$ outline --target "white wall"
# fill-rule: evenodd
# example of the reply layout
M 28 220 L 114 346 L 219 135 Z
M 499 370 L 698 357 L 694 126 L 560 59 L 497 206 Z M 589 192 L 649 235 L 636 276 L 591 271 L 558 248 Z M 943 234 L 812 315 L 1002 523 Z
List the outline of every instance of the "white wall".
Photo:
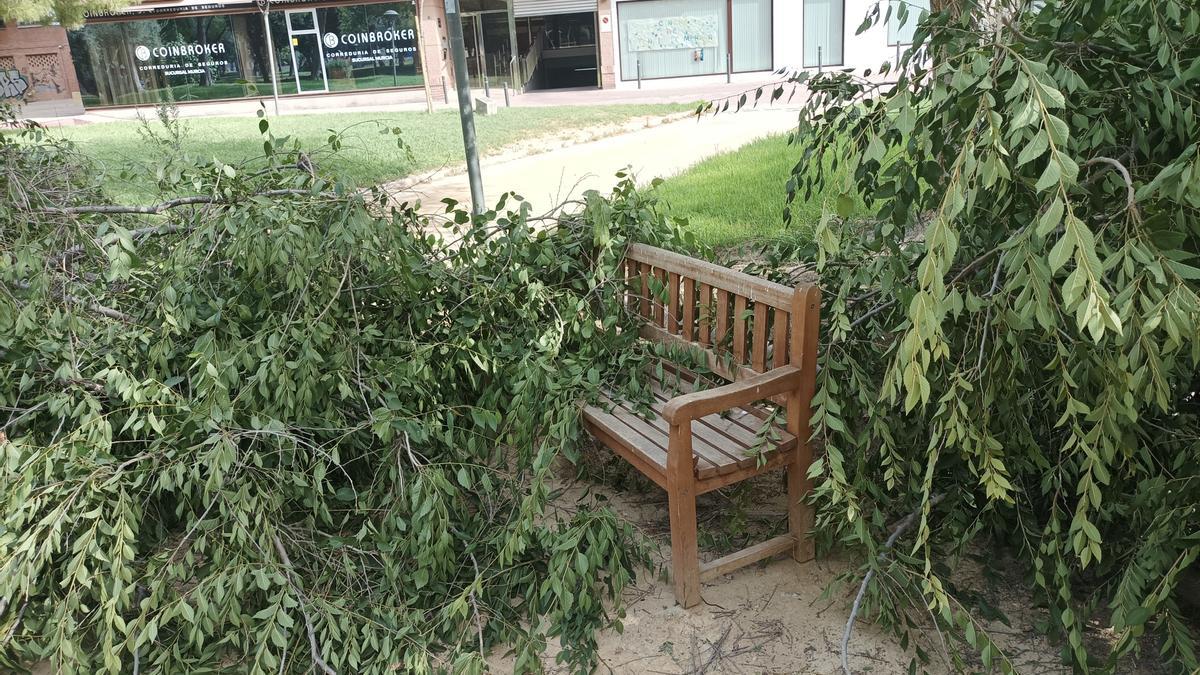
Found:
M 881 3 L 881 17 L 886 15 L 888 0 L 845 0 L 844 25 L 844 68 L 852 68 L 860 73 L 869 68 L 874 76 L 885 61 L 895 63 L 896 47 L 887 45 L 887 25 L 881 20 L 860 35 L 855 34 L 868 12 L 877 2 Z M 773 17 L 773 57 L 775 70 L 782 68 L 799 69 L 803 62 L 803 0 L 774 0 Z M 689 78 L 673 78 L 669 80 L 643 80 L 643 88 L 674 86 L 687 82 L 701 84 L 711 80 L 724 82 L 724 75 Z M 636 88 L 636 81 L 620 81 L 619 27 L 615 10 L 613 16 L 613 61 L 617 70 L 617 88 Z M 750 78 L 734 74 L 733 80 L 762 79 L 761 74 Z M 616 0 L 615 5 L 625 4 L 620 0 Z

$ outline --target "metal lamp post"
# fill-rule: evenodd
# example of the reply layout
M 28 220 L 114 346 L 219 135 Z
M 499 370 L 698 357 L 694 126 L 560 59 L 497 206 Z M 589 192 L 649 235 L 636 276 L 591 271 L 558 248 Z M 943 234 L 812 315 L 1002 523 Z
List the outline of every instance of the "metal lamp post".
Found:
M 472 97 L 468 78 L 465 45 L 459 0 L 444 0 L 450 46 L 453 59 L 455 81 L 459 105 L 459 109 L 472 203 L 472 212 L 476 215 L 483 213 L 485 200 L 482 186 L 473 111 Z

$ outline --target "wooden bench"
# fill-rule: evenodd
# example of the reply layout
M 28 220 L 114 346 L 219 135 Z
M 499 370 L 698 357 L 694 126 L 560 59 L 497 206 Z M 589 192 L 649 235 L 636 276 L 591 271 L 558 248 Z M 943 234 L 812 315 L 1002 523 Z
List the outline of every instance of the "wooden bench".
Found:
M 697 349 L 711 371 L 730 384 L 678 394 L 680 382 L 688 389 L 700 383 L 682 367 L 670 370 L 669 382 L 652 382 L 651 418 L 635 413 L 635 405 L 610 392 L 583 412 L 588 431 L 668 492 L 674 591 L 677 602 L 686 608 L 700 603 L 700 583 L 778 553 L 790 552 L 797 561 L 812 560 L 812 513 L 804 501 L 811 484 L 806 474 L 812 459 L 809 423 L 815 380 L 820 301 L 818 288 L 810 284 L 792 288 L 662 249 L 636 244 L 629 246 L 623 265 L 626 282 L 623 305 L 641 319 L 641 335 L 648 339 Z M 788 533 L 702 565 L 698 558 L 696 496 L 777 468 L 787 471 Z M 768 435 L 762 425 L 778 426 Z

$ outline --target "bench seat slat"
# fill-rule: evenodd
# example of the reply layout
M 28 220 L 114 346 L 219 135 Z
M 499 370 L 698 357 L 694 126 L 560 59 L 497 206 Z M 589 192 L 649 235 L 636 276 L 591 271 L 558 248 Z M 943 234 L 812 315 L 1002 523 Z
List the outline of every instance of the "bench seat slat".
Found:
M 690 383 L 681 380 L 680 387 L 655 381 L 653 385 L 653 401 L 649 403 L 652 415 L 648 420 L 633 412 L 633 405 L 623 400 L 620 394 L 604 393 L 598 406 L 587 406 L 584 411 L 585 421 L 608 432 L 608 437 L 620 444 L 628 452 L 636 454 L 658 471 L 665 473 L 670 427 L 661 415 L 663 407 L 674 395 L 693 389 Z M 756 408 L 751 410 L 739 409 L 726 417 L 717 413 L 692 421 L 693 453 L 696 479 L 703 480 L 756 468 L 758 459 L 749 451 L 757 445 L 757 434 L 767 413 Z M 780 425 L 775 426 L 776 439 L 768 444 L 764 453 L 768 458 L 781 452 L 787 452 L 795 447 L 796 438 Z

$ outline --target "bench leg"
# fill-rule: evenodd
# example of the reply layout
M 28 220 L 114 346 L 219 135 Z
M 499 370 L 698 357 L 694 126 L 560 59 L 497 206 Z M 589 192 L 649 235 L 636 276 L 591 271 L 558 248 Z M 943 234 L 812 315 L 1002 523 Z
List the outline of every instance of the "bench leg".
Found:
M 685 608 L 690 608 L 701 602 L 697 532 L 696 495 L 693 481 L 690 485 L 675 486 L 679 489 L 669 492 L 669 502 L 672 548 L 672 577 L 676 602 Z
M 811 447 L 807 444 L 798 444 L 794 461 L 788 464 L 787 473 L 789 532 L 796 541 L 792 555 L 796 561 L 807 562 L 815 558 L 814 543 L 810 534 L 814 526 L 814 517 L 813 510 L 806 502 L 811 486 L 811 480 L 806 476 L 811 460 Z
M 672 425 L 670 429 L 667 468 L 666 474 L 672 544 L 672 575 L 676 600 L 685 609 L 701 603 L 697 531 L 696 494 L 696 482 L 692 449 L 691 427 L 690 422 L 683 425 Z

